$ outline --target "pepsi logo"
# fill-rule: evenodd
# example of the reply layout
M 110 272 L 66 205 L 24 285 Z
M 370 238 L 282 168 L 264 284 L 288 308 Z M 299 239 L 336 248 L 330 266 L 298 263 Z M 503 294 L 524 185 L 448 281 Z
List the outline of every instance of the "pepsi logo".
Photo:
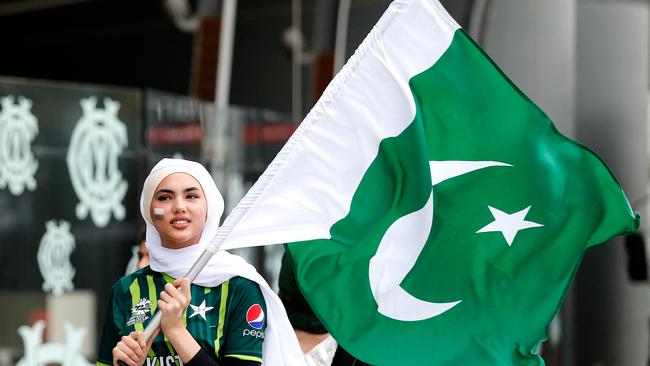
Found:
M 265 316 L 262 307 L 258 304 L 254 304 L 247 309 L 246 318 L 247 321 L 250 326 L 256 329 L 261 329 L 264 324 L 264 320 Z
M 265 336 L 263 331 L 259 330 L 244 329 L 242 336 L 250 336 L 252 337 L 264 339 Z

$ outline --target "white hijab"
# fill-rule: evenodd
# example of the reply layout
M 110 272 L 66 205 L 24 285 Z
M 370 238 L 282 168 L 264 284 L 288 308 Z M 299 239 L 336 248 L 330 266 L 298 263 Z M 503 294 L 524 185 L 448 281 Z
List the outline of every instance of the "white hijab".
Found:
M 216 233 L 224 207 L 224 201 L 210 174 L 201 164 L 181 159 L 171 159 L 165 158 L 155 165 L 144 183 L 140 204 L 141 213 L 146 223 L 146 244 L 149 254 L 151 267 L 154 271 L 166 273 L 175 278 L 182 278 L 203 252 L 206 246 Z M 279 298 L 259 273 L 241 257 L 222 251 L 217 251 L 192 283 L 207 287 L 215 287 L 234 276 L 240 276 L 256 282 L 259 286 L 265 299 L 267 311 L 266 318 L 267 322 L 263 350 L 263 365 L 283 366 L 306 365 L 296 337 L 285 310 Z M 207 203 L 207 219 L 199 243 L 180 249 L 169 249 L 162 246 L 160 237 L 154 226 L 150 213 L 150 205 L 157 186 L 164 178 L 173 173 L 187 173 L 197 180 L 203 190 Z

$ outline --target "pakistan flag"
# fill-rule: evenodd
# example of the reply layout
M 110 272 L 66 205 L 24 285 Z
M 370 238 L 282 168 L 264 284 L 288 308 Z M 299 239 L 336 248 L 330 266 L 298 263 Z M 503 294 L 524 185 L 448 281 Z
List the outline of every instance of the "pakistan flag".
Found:
M 267 171 L 243 201 L 247 211 L 241 211 L 225 248 L 287 242 L 300 289 L 322 322 L 344 348 L 364 362 L 379 365 L 544 365 L 536 352 L 586 250 L 638 226 L 638 219 L 613 175 L 593 152 L 560 134 L 549 119 L 497 67 L 434 0 L 395 1 L 333 82 Z

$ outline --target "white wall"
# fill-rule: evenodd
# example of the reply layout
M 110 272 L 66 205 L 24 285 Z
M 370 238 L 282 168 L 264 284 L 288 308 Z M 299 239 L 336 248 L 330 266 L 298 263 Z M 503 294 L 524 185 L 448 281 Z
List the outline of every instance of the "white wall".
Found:
M 647 131 L 648 35 L 648 4 L 641 2 L 611 1 L 582 1 L 578 4 L 577 21 L 577 86 L 576 111 L 578 140 L 596 151 L 615 174 L 633 205 L 644 195 L 647 185 Z M 626 255 L 623 239 L 619 238 L 593 251 L 586 256 L 576 280 L 575 299 L 577 365 L 589 365 L 600 362 L 606 365 L 644 365 L 647 359 L 648 347 L 648 285 L 631 283 L 627 276 Z
M 575 136 L 574 113 L 575 73 L 575 26 L 576 0 L 493 0 L 490 9 L 484 42 L 482 46 L 494 60 L 524 93 L 546 112 L 561 132 L 570 137 Z

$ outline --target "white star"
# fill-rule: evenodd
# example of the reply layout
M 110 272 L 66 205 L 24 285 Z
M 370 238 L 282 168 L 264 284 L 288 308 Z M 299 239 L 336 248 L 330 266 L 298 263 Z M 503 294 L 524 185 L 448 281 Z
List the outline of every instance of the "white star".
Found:
M 512 214 L 508 214 L 495 208 L 488 206 L 495 220 L 479 230 L 475 233 L 493 232 L 500 231 L 504 237 L 509 246 L 511 246 L 518 231 L 521 230 L 530 228 L 543 226 L 544 225 L 524 220 L 531 206 Z
M 205 313 L 210 310 L 214 308 L 212 307 L 206 307 L 204 299 L 201 304 L 197 306 L 190 304 L 193 310 L 193 314 L 188 317 L 191 318 L 197 315 L 201 315 L 202 318 L 207 321 Z

